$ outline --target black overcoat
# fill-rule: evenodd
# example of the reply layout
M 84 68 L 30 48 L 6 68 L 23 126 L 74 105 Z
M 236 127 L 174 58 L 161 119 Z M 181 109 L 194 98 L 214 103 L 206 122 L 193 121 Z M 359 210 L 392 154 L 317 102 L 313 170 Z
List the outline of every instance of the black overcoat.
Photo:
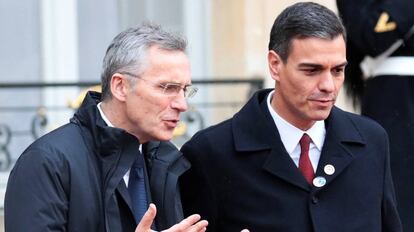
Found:
M 327 132 L 318 167 L 315 176 L 326 178 L 326 184 L 321 187 L 310 186 L 301 174 L 284 148 L 277 129 L 267 108 L 266 97 L 270 90 L 262 90 L 255 94 L 245 106 L 230 119 L 198 133 L 182 147 L 181 152 L 192 162 L 192 168 L 181 177 L 182 197 L 185 215 L 197 212 L 209 221 L 208 231 L 235 232 L 247 227 L 250 231 L 271 232 L 387 232 L 402 231 L 397 211 L 389 164 L 388 140 L 385 130 L 372 120 L 346 112 L 334 107 L 325 123 Z M 336 168 L 333 174 L 329 175 L 324 171 L 324 167 L 329 164 Z

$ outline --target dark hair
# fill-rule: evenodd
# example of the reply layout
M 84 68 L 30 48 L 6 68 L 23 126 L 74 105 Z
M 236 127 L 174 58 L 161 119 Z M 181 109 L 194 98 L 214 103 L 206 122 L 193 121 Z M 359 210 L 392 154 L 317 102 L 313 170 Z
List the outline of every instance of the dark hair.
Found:
M 101 78 L 102 90 L 102 100 L 109 99 L 112 97 L 110 89 L 110 82 L 113 74 L 124 72 L 137 73 L 137 76 L 144 71 L 144 61 L 147 50 L 152 46 L 157 45 L 161 49 L 173 51 L 185 51 L 187 44 L 186 39 L 177 34 L 176 34 L 163 30 L 160 25 L 149 23 L 144 23 L 141 26 L 130 28 L 122 32 L 115 37 L 107 49 L 103 62 Z
M 276 52 L 281 58 L 283 62 L 287 61 L 290 52 L 292 40 L 298 38 L 303 38 L 314 37 L 324 39 L 334 39 L 341 34 L 346 41 L 346 32 L 341 20 L 334 12 L 319 4 L 310 2 L 301 2 L 288 7 L 276 18 L 272 27 L 270 35 L 270 39 L 268 49 Z

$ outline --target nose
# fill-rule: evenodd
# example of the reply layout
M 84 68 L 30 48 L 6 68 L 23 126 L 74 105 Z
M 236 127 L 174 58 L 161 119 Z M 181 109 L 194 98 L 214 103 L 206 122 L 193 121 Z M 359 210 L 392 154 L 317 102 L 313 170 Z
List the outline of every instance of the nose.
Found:
M 321 92 L 334 92 L 335 90 L 335 83 L 334 78 L 335 78 L 330 72 L 326 72 L 327 73 L 323 73 L 321 76 L 318 87 Z
M 172 100 L 171 104 L 171 108 L 178 110 L 179 112 L 183 112 L 187 110 L 188 109 L 188 105 L 185 97 L 184 94 L 179 94 Z

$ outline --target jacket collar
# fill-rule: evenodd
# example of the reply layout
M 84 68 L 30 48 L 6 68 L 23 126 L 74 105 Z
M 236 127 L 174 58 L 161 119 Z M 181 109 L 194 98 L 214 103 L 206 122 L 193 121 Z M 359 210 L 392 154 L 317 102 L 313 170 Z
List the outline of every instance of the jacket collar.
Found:
M 271 148 L 271 147 L 274 142 L 274 138 L 280 137 L 276 127 L 272 121 L 271 117 L 266 105 L 266 96 L 271 91 L 271 89 L 257 91 L 253 96 L 241 110 L 233 116 L 232 124 L 236 150 L 241 151 L 251 151 L 267 149 Z
M 269 155 L 263 165 L 263 169 L 282 179 L 308 191 L 312 189 L 297 168 L 284 148 L 278 131 L 269 113 L 266 102 L 266 98 L 271 89 L 257 91 L 254 95 L 242 109 L 234 116 L 232 124 L 236 151 L 250 151 L 269 150 Z M 325 140 L 317 170 L 315 176 L 319 176 L 324 177 L 327 181 L 326 186 L 338 176 L 351 162 L 356 154 L 352 153 L 349 147 L 354 145 L 361 146 L 365 146 L 365 140 L 358 127 L 347 113 L 334 106 L 329 116 L 325 121 L 327 131 Z M 328 164 L 334 165 L 336 172 L 332 175 L 326 175 L 323 169 Z
M 122 129 L 112 127 L 108 127 L 100 115 L 97 105 L 101 99 L 101 94 L 99 93 L 90 91 L 87 94 L 82 104 L 77 111 L 71 121 L 72 122 L 80 125 L 83 130 L 83 136 L 88 136 L 87 143 L 92 142 L 93 146 L 87 145 L 99 161 L 101 173 L 103 180 L 103 187 L 105 191 L 105 202 L 107 202 L 119 185 L 123 177 L 132 165 L 136 158 L 140 144 L 137 138 Z M 128 203 L 129 197 L 124 196 L 124 197 Z
M 326 187 L 338 177 L 352 162 L 360 154 L 358 147 L 364 147 L 366 144 L 366 140 L 360 131 L 361 130 L 354 120 L 352 114 L 343 111 L 337 107 L 333 107 L 329 117 L 325 120 L 327 129 L 327 132 L 324 144 L 315 177 L 324 178 L 327 182 L 321 187 L 313 187 L 312 191 L 319 191 Z M 327 174 L 324 168 L 328 165 L 334 166 L 335 170 L 333 174 Z
M 88 92 L 81 106 L 75 114 L 71 121 L 87 129 L 87 133 L 82 133 L 89 137 L 87 141 L 93 141 L 94 145 L 91 148 L 91 152 L 100 160 L 102 176 L 104 182 L 105 200 L 105 205 L 110 203 L 116 188 L 128 206 L 132 204 L 126 187 L 123 181 L 124 174 L 128 171 L 135 159 L 140 145 L 138 139 L 120 128 L 107 127 L 100 115 L 97 105 L 100 101 L 101 95 L 96 92 Z M 143 153 L 146 158 L 147 162 L 146 168 L 150 169 L 149 182 L 146 187 L 151 191 L 148 199 L 157 204 L 158 211 L 155 222 L 158 228 L 166 228 L 174 224 L 177 220 L 182 219 L 182 215 L 175 213 L 176 208 L 175 204 L 177 199 L 177 187 L 178 177 L 183 173 L 190 168 L 190 164 L 171 142 L 167 142 L 152 141 L 143 145 Z M 169 216 L 176 214 L 177 218 Z
M 99 150 L 99 154 L 102 156 L 111 155 L 114 150 L 120 149 L 121 146 L 123 146 L 125 137 L 133 137 L 137 144 L 139 144 L 138 139 L 122 129 L 108 126 L 106 124 L 100 115 L 97 105 L 101 100 L 101 94 L 97 92 L 89 91 L 85 97 L 84 101 L 75 114 L 71 121 L 78 122 L 84 127 L 88 129 L 92 136 L 94 141 L 94 148 Z

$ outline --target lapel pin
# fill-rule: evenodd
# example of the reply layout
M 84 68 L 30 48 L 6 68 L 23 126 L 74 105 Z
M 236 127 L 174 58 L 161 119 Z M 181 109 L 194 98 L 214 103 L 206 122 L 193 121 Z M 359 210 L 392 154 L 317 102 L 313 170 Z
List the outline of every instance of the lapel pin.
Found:
M 324 166 L 324 170 L 325 174 L 329 175 L 333 175 L 335 171 L 335 167 L 333 165 L 329 164 L 328 164 Z
M 323 187 L 326 183 L 326 179 L 323 177 L 319 176 L 313 179 L 313 185 L 316 187 Z

